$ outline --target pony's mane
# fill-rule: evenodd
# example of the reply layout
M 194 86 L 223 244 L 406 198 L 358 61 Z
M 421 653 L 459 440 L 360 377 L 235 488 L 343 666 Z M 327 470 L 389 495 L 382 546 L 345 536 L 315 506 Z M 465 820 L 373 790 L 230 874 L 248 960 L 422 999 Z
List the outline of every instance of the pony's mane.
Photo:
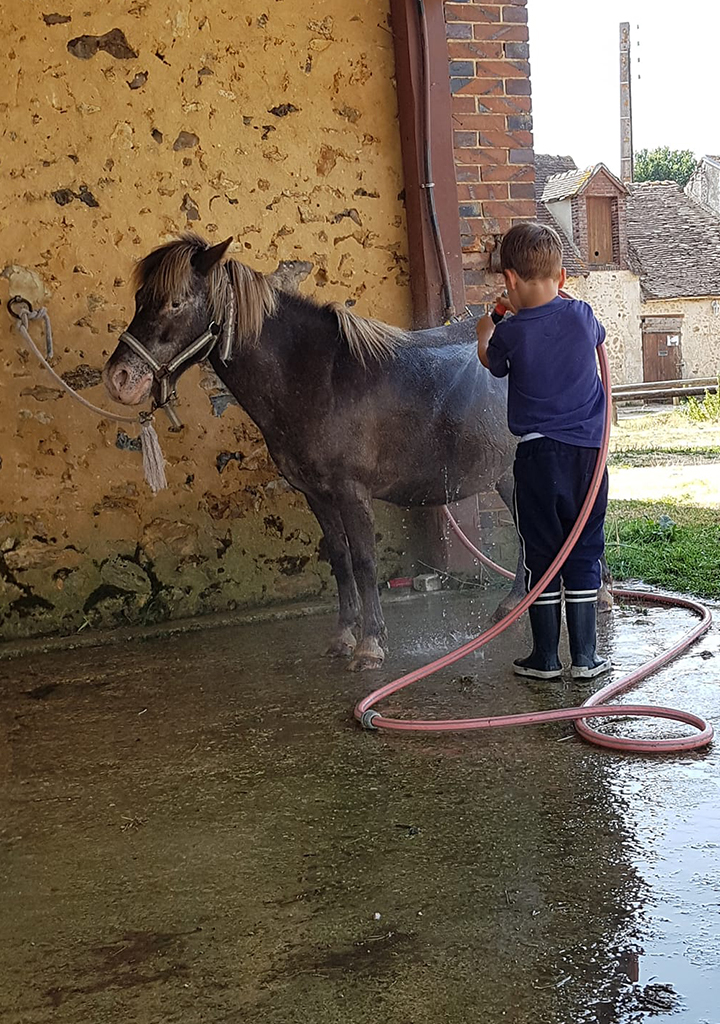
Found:
M 276 312 L 280 289 L 267 277 L 233 258 L 215 264 L 208 274 L 210 309 L 213 319 L 219 324 L 235 318 L 234 346 L 257 343 L 266 317 Z M 185 233 L 181 237 L 155 249 L 138 263 L 134 272 L 134 286 L 145 290 L 152 302 L 165 303 L 186 298 L 191 292 L 193 277 L 192 258 L 210 247 L 206 241 L 194 233 Z M 301 300 L 316 308 L 329 310 L 336 316 L 339 332 L 353 358 L 365 366 L 368 360 L 380 361 L 393 356 L 399 344 L 407 338 L 406 332 L 377 320 L 358 316 L 341 303 L 333 302 L 321 304 L 303 295 Z

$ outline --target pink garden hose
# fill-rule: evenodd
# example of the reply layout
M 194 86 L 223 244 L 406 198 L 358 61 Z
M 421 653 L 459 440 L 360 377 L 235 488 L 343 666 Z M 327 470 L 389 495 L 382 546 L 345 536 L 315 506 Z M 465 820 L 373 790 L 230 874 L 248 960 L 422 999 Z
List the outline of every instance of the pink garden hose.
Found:
M 713 726 L 700 717 L 689 712 L 652 705 L 610 705 L 606 702 L 626 691 L 677 656 L 708 629 L 712 620 L 710 611 L 696 601 L 613 588 L 613 596 L 657 604 L 684 607 L 698 614 L 701 619 L 675 645 L 623 678 L 604 687 L 589 698 L 579 707 L 534 713 L 464 719 L 428 720 L 410 720 L 390 718 L 373 709 L 379 701 L 456 662 L 495 639 L 527 610 L 564 563 L 582 530 L 593 507 L 602 479 L 608 451 L 612 413 L 610 375 L 605 345 L 601 345 L 598 350 L 602 378 L 607 398 L 603 438 L 592 480 L 578 519 L 554 561 L 539 581 L 512 611 L 478 637 L 442 657 L 375 690 L 358 703 L 354 710 L 355 718 L 366 728 L 426 732 L 457 731 L 535 725 L 566 720 L 574 721 L 576 731 L 586 740 L 609 749 L 643 753 L 679 752 L 706 747 L 713 739 Z M 639 716 L 665 718 L 694 727 L 698 732 L 685 736 L 661 739 L 622 738 L 601 733 L 586 723 L 586 718 Z M 480 552 L 465 536 L 449 511 L 444 511 L 451 528 L 479 561 L 510 579 L 514 574 L 494 563 Z

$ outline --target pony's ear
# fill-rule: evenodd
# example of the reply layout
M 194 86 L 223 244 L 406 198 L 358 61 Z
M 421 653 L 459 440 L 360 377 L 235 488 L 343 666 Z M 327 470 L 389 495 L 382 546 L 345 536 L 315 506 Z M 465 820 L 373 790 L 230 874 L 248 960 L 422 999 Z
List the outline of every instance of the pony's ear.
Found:
M 191 261 L 193 268 L 203 275 L 207 275 L 212 268 L 223 258 L 234 239 L 231 235 L 228 239 L 208 249 L 197 252 L 192 258 Z

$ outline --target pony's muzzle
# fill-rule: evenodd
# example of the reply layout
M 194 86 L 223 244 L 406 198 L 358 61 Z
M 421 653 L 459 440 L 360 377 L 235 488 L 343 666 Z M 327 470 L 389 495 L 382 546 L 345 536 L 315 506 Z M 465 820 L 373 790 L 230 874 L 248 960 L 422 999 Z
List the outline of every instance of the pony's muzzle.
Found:
M 147 399 L 153 386 L 153 374 L 145 367 L 134 367 L 121 361 L 114 365 L 106 364 L 101 377 L 109 394 L 114 401 L 127 405 L 139 405 Z

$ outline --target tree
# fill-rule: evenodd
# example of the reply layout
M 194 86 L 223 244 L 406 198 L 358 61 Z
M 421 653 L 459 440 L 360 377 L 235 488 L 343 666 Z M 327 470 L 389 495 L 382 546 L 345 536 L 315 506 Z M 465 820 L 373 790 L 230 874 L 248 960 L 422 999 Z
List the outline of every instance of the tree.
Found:
M 634 165 L 634 181 L 663 180 L 674 180 L 683 188 L 699 163 L 691 150 L 672 150 L 666 146 L 651 150 L 641 149 L 635 154 Z

